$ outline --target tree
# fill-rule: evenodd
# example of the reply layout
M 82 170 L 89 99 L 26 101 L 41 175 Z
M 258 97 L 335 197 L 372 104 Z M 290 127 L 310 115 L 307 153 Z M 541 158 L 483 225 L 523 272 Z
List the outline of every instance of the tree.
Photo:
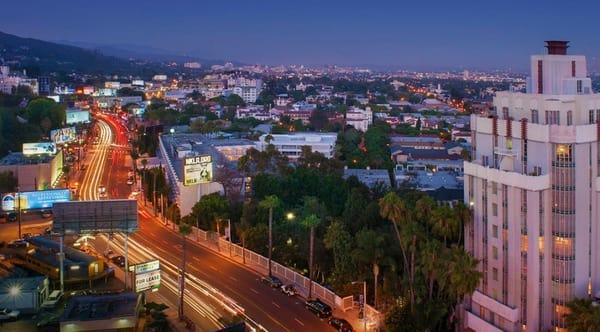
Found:
M 68 189 L 69 185 L 69 176 L 71 169 L 72 168 L 68 165 L 64 165 L 62 168 L 62 172 L 64 173 L 66 186 Z
M 590 299 L 574 299 L 566 304 L 570 312 L 564 316 L 567 328 L 572 332 L 590 332 L 597 331 L 598 327 L 600 327 L 600 306 Z
M 345 225 L 341 221 L 336 220 L 329 225 L 325 234 L 324 241 L 325 247 L 333 252 L 334 265 L 334 269 L 332 273 L 332 281 L 334 285 L 341 286 L 346 284 L 351 281 L 350 279 L 353 273 L 354 267 L 351 254 L 353 246 L 353 240 L 351 235 L 346 229 Z
M 378 278 L 380 270 L 380 265 L 386 256 L 384 243 L 385 241 L 384 237 L 376 231 L 367 229 L 364 229 L 356 234 L 356 248 L 351 252 L 354 259 L 358 266 L 365 264 L 370 265 L 372 269 L 374 285 L 374 302 L 375 308 L 377 308 L 378 300 L 377 294 L 378 288 Z
M 309 287 L 309 291 L 308 298 L 310 299 L 312 296 L 312 281 L 314 277 L 313 275 L 314 271 L 313 268 L 314 246 L 315 229 L 322 221 L 314 214 L 310 214 L 301 221 L 303 225 L 310 230 L 309 249 L 309 283 L 310 281 Z
M 269 213 L 268 232 L 269 243 L 268 256 L 268 268 L 269 276 L 272 276 L 272 235 L 273 213 L 274 209 L 281 205 L 281 202 L 277 196 L 273 195 L 264 198 L 259 204 L 260 207 L 264 209 L 268 209 Z
M 455 320 L 455 310 L 464 299 L 464 296 L 468 294 L 472 294 L 475 290 L 483 274 L 477 270 L 478 261 L 458 246 L 451 247 L 449 263 L 446 267 L 447 274 L 448 290 L 449 294 L 453 296 L 455 300 L 452 309 L 451 321 Z
M 390 192 L 380 199 L 379 203 L 380 207 L 380 213 L 382 217 L 389 220 L 392 224 L 403 256 L 405 270 L 409 265 L 406 250 L 400 233 L 398 224 L 404 222 L 408 222 L 408 211 L 403 201 L 399 198 L 397 194 L 393 192 Z
M 246 220 L 243 216 L 235 226 L 235 229 L 236 235 L 240 238 L 242 246 L 242 256 L 243 262 L 245 265 L 246 261 L 245 258 L 246 240 L 251 230 L 251 226 Z
M 187 216 L 187 220 L 195 222 L 198 228 L 209 230 L 213 230 L 220 231 L 220 224 L 221 220 L 227 218 L 228 216 L 230 206 L 229 202 L 225 197 L 220 195 L 221 194 L 217 192 L 211 194 L 202 196 L 200 200 L 192 207 L 191 213 Z
M 324 111 L 320 110 L 314 110 L 311 114 L 309 121 L 311 125 L 315 130 L 319 131 L 323 129 L 329 124 L 329 120 L 326 113 Z
M 186 242 L 187 244 L 186 238 L 191 232 L 191 225 L 183 223 L 179 225 L 179 234 L 181 235 L 182 243 L 182 264 L 180 269 L 181 275 L 180 293 L 178 313 L 181 320 L 184 316 L 184 298 L 185 278 L 186 270 L 185 272 L 186 264 Z

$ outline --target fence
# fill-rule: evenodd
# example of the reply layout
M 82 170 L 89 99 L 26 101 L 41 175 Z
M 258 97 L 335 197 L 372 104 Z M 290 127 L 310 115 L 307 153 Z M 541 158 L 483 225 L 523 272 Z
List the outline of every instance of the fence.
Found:
M 208 232 L 192 226 L 192 231 L 187 237 L 188 240 L 193 241 L 211 250 L 235 260 L 243 264 L 264 275 L 268 274 L 268 258 L 235 244 L 229 242 L 221 238 L 214 232 Z M 272 260 L 272 274 L 276 276 L 286 283 L 294 284 L 298 293 L 304 297 L 308 298 L 310 287 L 312 287 L 312 292 L 311 296 L 322 300 L 330 305 L 339 309 L 345 312 L 355 308 L 355 303 L 352 296 L 342 298 L 329 289 L 313 281 L 297 272 Z M 381 314 L 371 306 L 365 305 L 365 313 L 368 321 L 372 322 L 370 328 L 377 328 L 381 319 Z M 173 223 L 170 223 L 166 226 L 170 228 L 174 231 L 178 232 L 179 227 Z

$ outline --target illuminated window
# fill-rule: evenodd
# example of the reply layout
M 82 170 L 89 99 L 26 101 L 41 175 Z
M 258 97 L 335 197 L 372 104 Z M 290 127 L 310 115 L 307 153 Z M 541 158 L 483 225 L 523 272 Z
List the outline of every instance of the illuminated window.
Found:
M 497 216 L 498 214 L 498 205 L 496 203 L 492 203 L 492 214 L 493 216 Z
M 492 250 L 493 256 L 494 259 L 498 259 L 498 248 L 496 246 L 492 246 Z
M 496 225 L 492 225 L 492 235 L 494 238 L 498 238 L 498 226 Z
M 498 281 L 498 270 L 497 268 L 493 268 L 492 271 L 492 278 L 494 281 Z M 497 293 L 494 289 L 494 298 L 497 298 Z

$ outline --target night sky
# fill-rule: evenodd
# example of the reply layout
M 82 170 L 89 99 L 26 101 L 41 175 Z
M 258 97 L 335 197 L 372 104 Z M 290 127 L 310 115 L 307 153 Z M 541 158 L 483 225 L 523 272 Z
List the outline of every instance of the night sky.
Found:
M 217 59 L 266 64 L 324 64 L 390 66 L 412 69 L 508 69 L 521 70 L 526 68 L 529 54 L 544 52 L 543 41 L 547 39 L 563 39 L 571 41 L 570 53 L 586 54 L 593 68 L 600 68 L 600 27 L 598 23 L 599 1 L 514 1 L 472 0 L 436 1 L 360 1 L 296 0 L 163 1 L 105 0 L 101 1 L 33 0 L 29 1 L 3 1 L 0 13 L 0 31 L 17 35 L 53 41 L 85 42 L 103 45 L 137 45 L 167 50 L 175 54 L 191 55 L 206 59 Z

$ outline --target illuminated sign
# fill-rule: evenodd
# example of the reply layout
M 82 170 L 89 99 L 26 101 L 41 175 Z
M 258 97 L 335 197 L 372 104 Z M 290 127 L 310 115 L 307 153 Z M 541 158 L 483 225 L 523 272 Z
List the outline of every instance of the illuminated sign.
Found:
M 72 124 L 85 123 L 89 123 L 90 121 L 90 116 L 89 111 L 83 110 L 68 110 L 66 113 L 66 123 L 70 125 Z
M 57 144 L 62 144 L 72 142 L 76 140 L 76 131 L 75 127 L 66 127 L 68 128 L 56 129 L 51 131 L 50 133 L 50 137 L 53 142 Z
M 9 193 L 2 196 L 2 211 L 14 211 L 19 208 L 19 201 L 21 210 L 40 209 L 51 209 L 56 202 L 66 202 L 70 201 L 70 189 L 56 189 L 54 190 L 47 190 L 26 192 L 14 193 Z
M 55 143 L 47 142 L 39 142 L 37 143 L 24 143 L 22 150 L 23 155 L 27 156 L 36 155 L 53 155 L 57 153 L 57 148 Z
M 184 185 L 189 186 L 203 183 L 207 183 L 212 182 L 213 173 L 212 160 L 211 155 L 204 155 L 202 156 L 188 157 L 184 158 Z
M 160 264 L 158 260 L 154 260 L 143 263 L 135 265 L 130 267 L 130 271 L 134 271 L 135 281 L 135 286 L 134 288 L 135 292 L 142 292 L 148 290 L 156 291 L 160 286 L 161 277 L 160 272 Z

